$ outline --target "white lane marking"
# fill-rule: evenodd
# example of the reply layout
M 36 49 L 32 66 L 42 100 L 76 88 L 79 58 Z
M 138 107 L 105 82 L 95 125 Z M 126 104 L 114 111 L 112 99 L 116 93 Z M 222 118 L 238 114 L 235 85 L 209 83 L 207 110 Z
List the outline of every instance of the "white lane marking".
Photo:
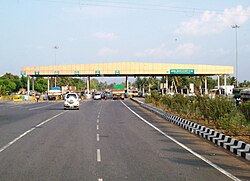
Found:
M 98 133 L 97 135 L 97 141 L 99 142 L 100 141 L 100 137 Z
M 36 107 L 28 109 L 29 111 L 42 108 L 47 107 L 52 105 L 54 104 L 48 104 L 50 105 L 39 106 L 41 107 Z
M 147 124 L 156 130 L 163 135 L 177 144 L 192 154 L 208 164 L 225 175 L 235 181 L 241 181 L 241 180 L 225 170 L 220 167 L 197 153 L 183 144 L 179 142 L 170 136 L 168 135 L 152 124 L 150 123 L 139 115 L 125 104 L 125 103 L 121 101 L 123 105 L 139 118 Z
M 101 154 L 100 149 L 97 149 L 97 162 L 101 162 Z
M 99 123 L 99 119 L 97 119 L 97 123 Z
M 20 106 L 21 108 L 22 104 L 16 104 L 14 105 L 5 105 L 4 108 L 15 108 Z
M 99 125 L 97 125 L 97 130 L 99 130 Z
M 100 116 L 99 114 L 97 118 L 98 118 L 99 120 Z
M 30 102 L 32 103 L 22 104 L 26 106 L 25 108 L 31 108 L 36 105 L 43 105 L 47 103 L 45 102 Z
M 48 122 L 61 115 L 65 113 L 66 112 L 68 111 L 63 111 L 65 112 L 62 112 L 44 121 L 39 124 L 38 124 L 34 127 L 25 132 L 16 138 L 0 149 L 0 153 L 2 152 L 13 144 L 19 140 L 23 137 L 27 135 L 27 134 L 31 132 L 42 125 Z
M 98 181 L 103 181 L 103 179 L 101 178 L 99 178 Z

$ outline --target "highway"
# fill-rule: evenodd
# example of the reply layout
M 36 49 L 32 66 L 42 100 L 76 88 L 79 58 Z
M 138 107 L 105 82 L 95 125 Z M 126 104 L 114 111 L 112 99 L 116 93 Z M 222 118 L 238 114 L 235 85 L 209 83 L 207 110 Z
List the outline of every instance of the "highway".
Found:
M 214 180 L 226 181 L 233 180 L 250 180 L 250 166 L 249 162 L 237 157 L 231 153 L 204 140 L 142 108 L 130 100 L 118 101 L 108 100 L 89 100 L 81 102 L 80 110 L 63 110 L 63 102 L 14 103 L 10 102 L 0 102 L 0 181 L 59 180 L 68 181 L 72 180 L 91 181 L 144 181 L 201 180 L 205 181 Z

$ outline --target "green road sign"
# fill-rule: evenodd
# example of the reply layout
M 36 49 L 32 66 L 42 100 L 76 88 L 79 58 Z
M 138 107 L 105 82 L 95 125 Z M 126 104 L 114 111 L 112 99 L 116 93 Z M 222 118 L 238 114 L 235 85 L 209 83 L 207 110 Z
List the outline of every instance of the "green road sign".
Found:
M 39 75 L 41 73 L 39 71 L 35 71 L 34 73 L 35 75 Z
M 80 72 L 78 71 L 74 71 L 74 75 L 79 76 Z
M 54 71 L 54 74 L 59 74 L 59 71 Z
M 100 76 L 100 70 L 96 70 L 95 73 L 96 76 Z
M 120 70 L 115 70 L 115 75 L 120 75 Z
M 193 75 L 195 71 L 193 70 L 195 69 L 170 69 L 170 74 L 175 75 L 180 75 L 178 74 L 183 75 L 184 74 L 189 75 Z

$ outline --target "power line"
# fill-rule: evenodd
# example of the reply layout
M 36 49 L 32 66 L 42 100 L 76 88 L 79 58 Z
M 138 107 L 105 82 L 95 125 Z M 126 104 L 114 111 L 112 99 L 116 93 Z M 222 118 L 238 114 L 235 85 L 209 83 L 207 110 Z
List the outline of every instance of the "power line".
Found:
M 55 0 L 30 0 L 28 1 L 33 1 L 45 3 L 51 3 L 66 4 L 70 4 L 74 5 L 79 4 L 79 1 L 71 1 L 73 0 L 69 1 Z
M 195 9 L 199 11 L 205 11 L 207 10 L 212 11 L 223 12 L 223 10 L 213 9 L 204 9 L 193 7 L 184 7 L 172 6 L 168 6 L 161 4 L 144 3 L 129 2 L 119 1 L 120 2 L 115 1 L 111 1 L 97 0 L 91 0 L 91 2 L 103 3 L 116 4 L 134 5 L 139 6 L 147 6 L 160 8 L 164 8 L 179 9 L 191 10 L 193 11 Z M 85 2 L 87 2 L 90 0 L 85 0 Z
M 122 9 L 141 10 L 146 10 L 163 11 L 167 12 L 186 13 L 196 13 L 201 14 L 205 12 L 203 11 L 209 11 L 219 13 L 223 13 L 224 11 L 225 10 L 213 9 L 206 9 L 194 7 L 186 7 L 168 6 L 160 4 L 146 3 L 127 2 L 123 1 L 114 1 L 94 0 L 79 0 L 71 1 L 73 0 L 68 1 L 62 0 L 28 0 L 30 1 L 34 1 L 46 3 L 51 3 L 68 4 L 77 5 L 81 7 L 82 6 L 87 6 L 104 7 L 117 8 Z M 236 16 L 250 16 L 250 14 L 233 14 Z
M 119 3 L 122 4 L 119 2 L 115 2 L 105 1 L 105 3 L 109 3 L 107 4 L 101 4 L 97 2 L 104 2 L 104 1 L 99 0 L 95 0 L 96 2 L 95 4 L 93 1 L 93 0 L 92 1 L 91 3 L 87 3 L 87 1 L 84 1 L 86 2 L 81 4 L 84 6 L 92 6 L 107 7 L 118 8 L 129 9 L 148 10 L 166 11 L 170 12 L 185 13 L 196 13 L 201 14 L 205 12 L 203 11 L 207 11 L 219 13 L 225 13 L 230 14 L 228 11 L 228 13 L 223 10 L 218 10 L 196 8 L 186 7 L 180 7 L 168 6 L 152 4 L 140 4 L 140 6 L 138 6 L 139 4 L 136 6 L 131 6 L 128 2 L 128 4 L 123 3 L 121 3 L 126 5 L 127 6 L 123 6 L 119 5 Z M 236 16 L 250 16 L 250 14 L 233 14 Z M 116 3 L 117 5 L 112 4 L 112 3 Z

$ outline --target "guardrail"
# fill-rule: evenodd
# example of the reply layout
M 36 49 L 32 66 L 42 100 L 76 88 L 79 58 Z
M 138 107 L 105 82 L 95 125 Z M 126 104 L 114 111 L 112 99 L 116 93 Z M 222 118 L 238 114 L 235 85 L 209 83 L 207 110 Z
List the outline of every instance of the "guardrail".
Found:
M 143 107 L 155 113 L 169 121 L 189 131 L 194 134 L 198 135 L 203 138 L 218 145 L 219 146 L 230 151 L 238 156 L 242 157 L 249 161 L 250 161 L 250 144 L 248 144 L 242 141 L 240 141 L 225 135 L 214 130 L 201 125 L 193 122 L 174 115 L 173 115 L 162 110 L 142 102 L 133 98 L 130 99 L 134 101 L 135 101 Z

